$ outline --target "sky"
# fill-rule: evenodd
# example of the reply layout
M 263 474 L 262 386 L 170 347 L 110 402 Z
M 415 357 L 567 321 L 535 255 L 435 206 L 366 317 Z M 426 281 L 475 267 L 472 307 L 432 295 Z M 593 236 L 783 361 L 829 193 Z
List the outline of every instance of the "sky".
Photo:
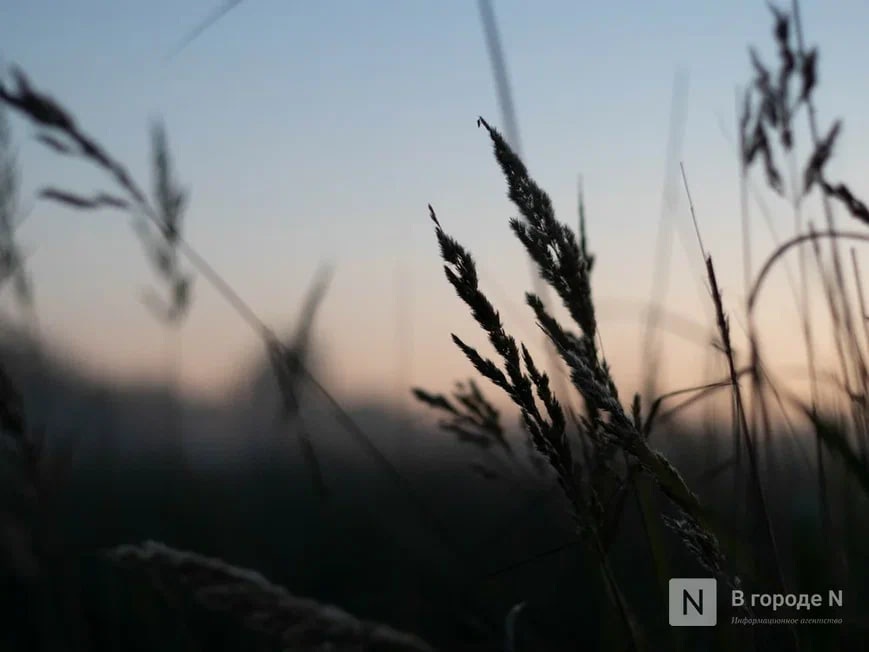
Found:
M 532 286 L 528 262 L 507 226 L 514 210 L 478 115 L 502 125 L 477 2 L 245 0 L 174 57 L 166 57 L 220 2 L 213 0 L 131 2 L 34 0 L 0 5 L 0 60 L 22 67 L 34 85 L 61 101 L 88 131 L 149 188 L 149 123 L 158 116 L 165 122 L 179 179 L 191 190 L 184 235 L 266 322 L 283 333 L 292 329 L 308 285 L 322 263 L 334 265 L 334 279 L 315 324 L 324 381 L 339 396 L 406 402 L 411 384 L 441 391 L 473 373 L 448 335 L 482 346 L 485 342 L 444 277 L 427 205 L 432 203 L 445 230 L 469 248 L 479 263 L 484 288 L 518 339 L 540 343 L 540 335 L 522 298 Z M 761 1 L 706 2 L 625 0 L 619 3 L 494 0 L 512 86 L 524 157 L 532 175 L 551 196 L 560 220 L 577 223 L 577 177 L 582 176 L 604 350 L 625 396 L 639 383 L 644 305 L 651 294 L 658 226 L 663 214 L 673 236 L 666 307 L 705 328 L 713 317 L 682 186 L 676 184 L 672 209 L 663 211 L 665 179 L 678 179 L 678 161 L 666 167 L 675 79 L 685 79 L 683 138 L 677 158 L 684 163 L 705 244 L 716 262 L 728 305 L 738 325 L 744 298 L 739 172 L 735 141 L 735 92 L 750 80 L 749 44 L 772 62 L 771 13 Z M 200 277 L 194 283 L 192 311 L 177 342 L 148 314 L 139 297 L 157 281 L 125 214 L 109 212 L 83 213 L 32 198 L 46 184 L 86 194 L 112 185 L 82 162 L 60 158 L 34 141 L 34 129 L 16 117 L 14 124 L 25 204 L 34 207 L 19 232 L 34 280 L 43 336 L 95 373 L 112 379 L 165 378 L 169 352 L 181 349 L 181 383 L 186 392 L 215 396 L 227 390 L 261 347 L 255 335 Z M 862 1 L 803 2 L 807 41 L 821 46 L 819 116 L 824 125 L 841 115 L 846 125 L 833 168 L 858 191 L 865 189 L 869 128 L 862 119 L 869 100 L 860 65 L 869 55 L 864 28 L 869 22 L 869 6 Z M 765 343 L 787 369 L 800 364 L 797 322 L 780 274 L 772 280 L 761 314 Z M 660 371 L 665 389 L 691 385 L 709 371 L 709 348 L 665 333 L 668 353 Z M 786 235 L 793 219 L 754 175 L 754 183 Z M 753 267 L 772 246 L 757 207 Z

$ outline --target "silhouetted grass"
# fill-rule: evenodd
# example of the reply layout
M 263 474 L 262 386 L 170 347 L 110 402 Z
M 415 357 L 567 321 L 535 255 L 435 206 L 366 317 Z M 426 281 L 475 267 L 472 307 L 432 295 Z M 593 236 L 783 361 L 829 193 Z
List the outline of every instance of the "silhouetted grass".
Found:
M 168 291 L 168 300 L 147 299 L 167 324 L 179 325 L 190 306 L 193 271 L 214 287 L 262 340 L 284 411 L 259 441 L 260 455 L 177 475 L 170 470 L 179 452 L 139 451 L 133 458 L 109 457 L 105 445 L 45 429 L 105 429 L 113 436 L 146 433 L 159 421 L 151 408 L 161 397 L 141 391 L 138 408 L 123 407 L 120 390 L 98 390 L 111 398 L 75 418 L 86 383 L 47 358 L 55 393 L 17 348 L 38 332 L 0 349 L 0 414 L 4 492 L 0 528 L 4 597 L 3 649 L 80 650 L 286 649 L 291 650 L 541 650 L 583 649 L 858 650 L 868 632 L 869 560 L 865 511 L 869 503 L 869 332 L 858 258 L 851 249 L 853 285 L 846 279 L 841 243 L 869 236 L 836 226 L 835 208 L 865 227 L 869 211 L 846 182 L 829 178 L 827 167 L 843 129 L 839 121 L 822 130 L 817 118 L 818 50 L 805 47 L 796 2 L 790 13 L 772 7 L 776 68 L 751 51 L 752 79 L 739 115 L 742 175 L 758 166 L 768 187 L 799 214 L 809 195 L 820 197 L 827 228 L 802 227 L 775 248 L 749 281 L 747 355 L 742 357 L 731 333 L 729 313 L 691 196 L 689 202 L 703 258 L 716 330 L 714 344 L 727 369 L 723 379 L 642 399 L 623 400 L 602 350 L 584 208 L 576 232 L 561 221 L 510 141 L 480 117 L 519 215 L 508 223 L 535 268 L 534 291 L 524 296 L 531 317 L 571 378 L 569 387 L 557 387 L 531 350 L 509 333 L 481 284 L 475 259 L 429 207 L 446 277 L 484 335 L 491 355 L 465 335 L 451 337 L 480 378 L 513 401 L 522 423 L 518 433 L 472 377 L 448 395 L 414 388 L 414 396 L 441 415 L 440 428 L 459 438 L 458 450 L 399 465 L 375 438 L 404 416 L 385 415 L 369 424 L 326 392 L 308 366 L 314 315 L 328 285 L 328 274 L 317 276 L 293 340 L 281 339 L 183 237 L 180 228 L 188 194 L 176 179 L 163 127 L 152 129 L 152 193 L 83 129 L 71 113 L 15 70 L 12 84 L 0 83 L 0 107 L 10 108 L 38 128 L 39 143 L 103 170 L 113 189 L 88 195 L 48 185 L 39 196 L 79 210 L 116 209 L 133 215 L 148 257 Z M 768 273 L 805 244 L 812 246 L 825 314 L 816 312 L 808 291 L 806 261 L 801 259 L 800 318 L 814 383 L 808 399 L 777 378 L 765 356 L 754 317 Z M 808 614 L 843 619 L 840 626 L 732 626 L 730 616 L 765 616 L 756 605 L 731 610 L 727 600 L 731 588 L 760 593 L 845 591 L 845 607 Z M 21 220 L 15 159 L 9 131 L 0 115 L 0 283 L 12 282 L 22 303 L 32 306 L 32 289 L 14 233 Z M 718 629 L 683 631 L 667 627 L 667 579 L 710 575 L 720 580 Z M 813 324 L 824 317 L 831 324 L 838 367 L 833 378 L 845 408 L 820 402 Z M 733 416 L 700 438 L 696 422 L 674 420 L 685 407 L 729 389 Z M 481 2 L 509 130 L 517 131 L 491 7 Z M 795 161 L 795 121 L 806 116 L 812 153 L 803 162 Z M 372 471 L 352 462 L 334 433 L 347 433 L 375 466 Z M 214 423 L 246 425 L 250 416 L 208 405 Z M 285 456 L 288 423 L 300 438 L 303 464 Z M 328 419 L 305 412 L 315 397 L 326 400 Z M 790 188 L 781 161 L 790 159 L 801 171 Z M 564 320 L 543 299 L 546 286 L 560 300 Z M 582 413 L 573 413 L 566 391 L 582 399 Z M 814 460 L 800 446 L 814 442 Z M 53 400 L 58 420 L 45 417 Z M 794 412 L 803 422 L 789 429 Z

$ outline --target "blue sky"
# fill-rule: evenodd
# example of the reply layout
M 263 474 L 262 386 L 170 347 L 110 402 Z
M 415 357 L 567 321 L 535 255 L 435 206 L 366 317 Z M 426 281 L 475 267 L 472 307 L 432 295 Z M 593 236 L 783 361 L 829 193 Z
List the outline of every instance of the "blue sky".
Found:
M 540 339 L 521 298 L 530 285 L 528 266 L 506 225 L 513 211 L 485 133 L 474 125 L 479 114 L 498 126 L 501 122 L 476 2 L 245 0 L 169 62 L 165 56 L 219 2 L 66 2 L 34 0 L 0 6 L 0 58 L 23 67 L 35 85 L 62 101 L 93 135 L 148 184 L 148 123 L 155 115 L 164 118 L 181 180 L 192 189 L 186 236 L 271 325 L 288 329 L 318 264 L 334 263 L 335 279 L 317 323 L 329 384 L 344 395 L 391 397 L 411 383 L 441 389 L 470 371 L 448 338 L 452 331 L 475 343 L 483 342 L 443 276 L 426 205 L 432 202 L 446 230 L 468 246 L 481 264 L 483 280 L 511 329 L 522 339 Z M 770 15 L 764 2 L 527 2 L 501 0 L 494 3 L 512 80 L 525 158 L 534 178 L 549 192 L 562 219 L 575 223 L 577 175 L 583 175 L 605 348 L 618 378 L 631 388 L 637 379 L 642 302 L 650 291 L 674 78 L 680 69 L 689 77 L 682 153 L 706 242 L 724 277 L 725 296 L 738 310 L 742 293 L 738 169 L 733 141 L 735 88 L 750 79 L 747 46 L 754 43 L 771 60 Z M 28 249 L 45 334 L 99 373 L 126 377 L 160 377 L 165 360 L 166 337 L 136 298 L 154 279 L 126 217 L 108 212 L 87 215 L 38 201 L 20 236 Z M 835 170 L 863 191 L 869 130 L 860 124 L 869 102 L 869 90 L 861 82 L 869 4 L 839 1 L 802 3 L 808 43 L 821 45 L 820 120 L 843 116 L 846 122 Z M 204 283 L 199 283 L 182 342 L 184 385 L 190 392 L 225 388 L 257 347 L 256 338 Z M 46 183 L 86 192 L 106 186 L 100 175 L 38 147 L 27 124 L 14 121 L 26 197 Z M 675 239 L 668 307 L 705 325 L 712 313 L 703 293 L 700 253 Z M 668 338 L 673 387 L 696 381 L 698 348 Z M 691 227 L 682 193 L 671 217 L 682 231 Z M 757 226 L 756 251 L 768 250 L 763 227 Z M 790 304 L 771 298 L 771 320 Z M 772 344 L 783 348 L 797 340 L 777 335 Z M 791 218 L 784 210 L 780 230 L 786 234 Z

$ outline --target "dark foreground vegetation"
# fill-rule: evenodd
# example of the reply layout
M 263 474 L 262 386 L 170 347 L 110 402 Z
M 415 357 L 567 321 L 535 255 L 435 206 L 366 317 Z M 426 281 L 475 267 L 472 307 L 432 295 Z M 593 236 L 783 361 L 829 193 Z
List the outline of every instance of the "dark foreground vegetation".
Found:
M 480 118 L 519 215 L 509 223 L 546 284 L 525 295 L 529 313 L 551 346 L 541 360 L 508 333 L 479 282 L 474 259 L 455 237 L 450 217 L 428 209 L 447 278 L 481 330 L 452 336 L 477 377 L 449 393 L 407 388 L 442 419 L 438 428 L 409 414 L 339 403 L 318 380 L 309 356 L 314 314 L 327 282 L 320 276 L 292 339 L 280 338 L 182 236 L 187 194 L 176 180 L 163 128 L 153 128 L 153 189 L 149 193 L 66 110 L 18 71 L 0 85 L 1 104 L 36 126 L 41 144 L 105 171 L 110 190 L 89 196 L 49 185 L 40 197 L 82 210 L 111 209 L 130 213 L 167 298 L 148 301 L 169 330 L 184 322 L 194 278 L 211 284 L 262 339 L 265 356 L 246 389 L 221 406 L 187 404 L 168 388 L 106 388 L 61 365 L 38 336 L 30 280 L 15 240 L 17 169 L 3 122 L 0 227 L 4 279 L 34 326 L 29 336 L 7 329 L 0 352 L 0 423 L 3 429 L 2 582 L 3 650 L 575 650 L 863 650 L 869 630 L 869 554 L 866 514 L 869 485 L 869 334 L 858 254 L 843 243 L 869 239 L 869 210 L 844 182 L 829 178 L 826 168 L 841 128 L 818 124 L 814 109 L 818 54 L 804 45 L 798 16 L 774 9 L 775 65 L 752 54 L 753 75 L 740 117 L 741 162 L 747 179 L 756 169 L 774 194 L 798 214 L 803 202 L 820 201 L 825 225 L 801 222 L 755 273 L 745 309 L 747 336 L 737 347 L 700 217 L 693 214 L 716 326 L 711 338 L 723 371 L 720 381 L 663 395 L 621 397 L 601 349 L 592 283 L 594 264 L 581 205 L 578 233 L 555 218 L 551 204 L 499 131 Z M 771 268 L 797 264 L 795 290 L 813 383 L 808 396 L 797 395 L 767 365 L 753 318 Z M 718 586 L 718 627 L 674 628 L 668 622 L 668 581 L 675 577 L 715 578 Z M 824 320 L 835 339 L 837 402 L 823 401 L 812 328 Z M 825 597 L 812 611 L 729 603 L 732 593 Z M 681 417 L 684 406 L 729 395 L 731 419 L 709 424 Z M 519 409 L 520 429 L 486 397 L 499 391 Z M 834 624 L 743 624 L 773 617 L 830 619 Z M 810 156 L 798 160 L 793 143 L 806 131 Z M 808 269 L 822 278 L 817 298 L 809 296 Z M 780 166 L 789 159 L 801 171 L 787 183 Z M 836 212 L 853 222 L 854 232 L 836 227 Z M 842 605 L 829 604 L 829 591 L 842 592 Z M 568 380 L 570 398 L 549 376 Z

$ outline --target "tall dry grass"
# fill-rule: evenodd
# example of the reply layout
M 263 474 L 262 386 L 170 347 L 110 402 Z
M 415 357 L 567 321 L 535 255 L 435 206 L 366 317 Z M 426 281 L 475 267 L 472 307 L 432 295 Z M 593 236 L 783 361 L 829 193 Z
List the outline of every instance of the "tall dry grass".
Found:
M 577 552 L 598 577 L 587 585 L 606 599 L 600 649 L 689 649 L 696 641 L 675 631 L 655 629 L 619 554 L 622 545 L 650 566 L 651 594 L 660 601 L 677 566 L 717 577 L 725 589 L 789 592 L 812 590 L 786 557 L 769 487 L 780 414 L 794 406 L 815 439 L 812 473 L 821 517 L 813 534 L 824 544 L 820 564 L 838 588 L 857 592 L 851 572 L 866 564 L 862 515 L 869 490 L 869 363 L 869 320 L 856 250 L 842 252 L 843 242 L 869 240 L 866 232 L 841 230 L 835 212 L 869 225 L 869 209 L 845 182 L 828 177 L 827 166 L 842 130 L 840 121 L 822 129 L 815 109 L 818 74 L 818 51 L 805 45 L 797 2 L 789 13 L 773 7 L 773 34 L 779 60 L 773 68 L 752 51 L 753 77 L 739 116 L 742 175 L 746 181 L 757 166 L 770 190 L 793 208 L 796 231 L 773 250 L 751 278 L 744 312 L 748 322 L 747 355 L 738 353 L 711 251 L 702 243 L 702 215 L 695 211 L 684 169 L 683 176 L 704 265 L 725 377 L 708 384 L 656 395 L 646 406 L 638 394 L 624 401 L 602 351 L 592 278 L 594 266 L 582 207 L 578 232 L 556 218 L 551 202 L 502 133 L 480 118 L 519 214 L 508 225 L 533 262 L 541 286 L 525 295 L 527 309 L 569 376 L 570 387 L 558 389 L 527 347 L 510 334 L 481 285 L 474 256 L 446 231 L 448 220 L 428 208 L 447 279 L 478 325 L 492 354 L 465 335 L 451 337 L 478 376 L 511 399 L 521 418 L 527 449 L 521 458 L 484 390 L 473 378 L 449 395 L 415 388 L 415 397 L 444 415 L 441 426 L 503 468 L 471 462 L 477 474 L 528 485 L 530 503 L 519 506 L 508 527 L 520 527 L 522 510 L 552 496 L 546 481 L 553 479 L 575 527 Z M 37 140 L 51 149 L 103 170 L 113 190 L 87 195 L 49 185 L 40 198 L 83 210 L 116 209 L 132 215 L 148 256 L 168 291 L 168 300 L 147 299 L 167 323 L 177 323 L 191 306 L 192 270 L 214 287 L 262 340 L 316 486 L 325 489 L 311 434 L 300 417 L 299 384 L 306 383 L 325 396 L 341 423 L 413 505 L 432 535 L 469 575 L 483 567 L 403 474 L 308 369 L 304 361 L 311 321 L 327 282 L 316 283 L 296 341 L 284 343 L 180 232 L 186 193 L 175 177 L 164 130 L 152 130 L 153 190 L 150 194 L 78 122 L 62 104 L 35 88 L 22 71 L 14 70 L 11 83 L 0 83 L 0 102 L 39 129 Z M 295 650 L 432 650 L 420 639 L 296 596 L 259 575 L 216 560 L 149 542 L 105 551 L 107 560 L 148 572 L 170 600 L 188 600 L 235 620 L 280 648 Z M 90 643 L 83 610 L 53 584 L 68 579 L 62 537 L 53 526 L 52 504 L 70 456 L 64 451 L 47 452 L 46 439 L 25 410 L 14 381 L 0 366 L 0 423 L 21 503 L 3 519 L 4 560 L 18 582 L 38 585 L 48 614 L 37 624 L 62 630 L 42 640 L 43 648 L 60 641 L 71 649 L 89 649 Z M 731 456 L 716 462 L 717 471 L 732 475 L 731 513 L 710 505 L 657 442 L 669 427 L 665 409 L 675 398 L 699 399 L 729 389 L 732 407 Z M 800 256 L 798 299 L 807 356 L 815 383 L 808 399 L 793 392 L 768 363 L 754 317 L 770 272 L 807 246 L 812 257 Z M 861 605 L 849 605 L 850 628 L 822 638 L 795 626 L 747 633 L 723 629 L 701 642 L 709 649 L 848 649 L 868 627 L 856 619 Z M 13 282 L 25 304 L 33 295 L 15 239 L 17 174 L 6 124 L 0 123 L 0 280 Z M 822 403 L 817 389 L 816 326 L 821 317 L 831 323 L 843 409 Z M 490 624 L 493 647 L 523 650 L 526 601 Z M 807 119 L 811 153 L 804 162 L 796 160 L 794 123 L 803 116 Z M 823 230 L 801 219 L 806 201 L 819 197 L 825 221 Z M 810 260 L 820 279 L 825 314 L 818 314 L 807 282 Z M 543 284 L 558 298 L 566 318 L 561 319 L 543 299 Z M 570 391 L 582 399 L 582 413 L 575 413 L 560 391 Z M 781 171 L 782 161 L 801 173 L 789 177 Z

